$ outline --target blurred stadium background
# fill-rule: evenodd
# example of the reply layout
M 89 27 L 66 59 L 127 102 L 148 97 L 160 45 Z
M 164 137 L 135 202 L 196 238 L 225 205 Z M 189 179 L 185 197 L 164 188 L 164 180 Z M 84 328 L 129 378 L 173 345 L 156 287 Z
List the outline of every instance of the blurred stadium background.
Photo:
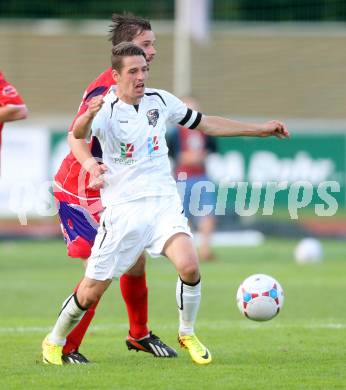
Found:
M 238 217 L 233 211 L 234 191 L 229 193 L 229 215 L 219 219 L 219 230 L 231 231 L 253 230 L 267 235 L 296 237 L 307 236 L 346 237 L 345 205 L 346 148 L 345 82 L 346 78 L 346 1 L 328 0 L 232 0 L 191 0 L 193 7 L 193 21 L 186 18 L 178 22 L 174 0 L 131 0 L 111 2 L 106 0 L 54 1 L 0 0 L 0 68 L 21 93 L 31 111 L 28 121 L 6 125 L 3 133 L 2 174 L 0 181 L 0 237 L 4 239 L 21 237 L 38 238 L 60 235 L 52 200 L 47 194 L 47 184 L 67 151 L 66 130 L 76 112 L 84 87 L 108 66 L 110 45 L 106 38 L 111 13 L 126 10 L 150 19 L 156 34 L 158 54 L 151 68 L 149 85 L 173 91 L 177 94 L 190 93 L 201 102 L 203 112 L 247 120 L 282 119 L 287 122 L 292 133 L 291 141 L 279 142 L 270 140 L 218 139 L 219 155 L 212 158 L 209 165 L 210 173 L 215 180 L 232 181 L 276 181 L 287 180 L 289 184 L 301 180 L 312 182 L 314 191 L 311 203 L 298 211 L 299 220 L 290 220 L 287 208 L 287 190 L 280 193 L 275 204 L 273 217 L 262 216 L 263 194 L 259 211 L 248 217 Z M 315 204 L 322 203 L 317 193 L 318 184 L 325 181 L 337 181 L 341 190 L 333 194 L 338 203 L 338 211 L 334 216 L 316 217 Z M 182 39 L 177 46 L 175 33 L 179 26 L 190 26 L 192 36 L 186 45 L 186 31 L 176 35 Z M 19 225 L 18 214 L 22 219 L 26 214 L 30 217 L 27 226 Z M 190 1 L 176 1 L 185 7 Z M 180 77 L 181 65 L 186 72 Z M 187 50 L 188 56 L 176 50 Z M 203 14 L 203 4 L 208 12 Z
M 193 21 L 189 20 L 187 11 L 175 12 L 175 0 L 0 0 L 0 68 L 21 93 L 30 111 L 29 119 L 4 126 L 0 186 L 0 344 L 2 349 L 0 389 L 74 388 L 123 389 L 297 389 L 346 389 L 345 357 L 346 314 L 344 309 L 346 216 L 345 206 L 346 152 L 346 0 L 176 0 L 179 5 L 193 4 Z M 179 350 L 179 360 L 166 362 L 126 351 L 124 342 L 127 332 L 127 315 L 116 283 L 104 297 L 81 351 L 95 363 L 87 367 L 66 367 L 62 370 L 41 365 L 40 343 L 55 320 L 62 300 L 81 277 L 81 263 L 67 258 L 49 186 L 58 165 L 67 152 L 66 131 L 77 110 L 84 88 L 109 65 L 110 45 L 106 38 L 111 14 L 125 10 L 149 18 L 156 34 L 158 54 L 151 68 L 149 85 L 180 93 L 192 93 L 201 103 L 203 112 L 256 121 L 272 118 L 284 119 L 288 124 L 293 137 L 287 141 L 263 139 L 218 139 L 218 153 L 209 159 L 209 172 L 217 182 L 287 181 L 289 185 L 303 180 L 314 186 L 310 204 L 298 210 L 298 219 L 290 219 L 287 190 L 278 194 L 272 216 L 263 216 L 264 190 L 258 211 L 241 218 L 234 211 L 235 189 L 229 190 L 228 215 L 219 219 L 218 231 L 226 235 L 226 244 L 242 247 L 215 247 L 216 261 L 201 264 L 204 289 L 197 327 L 198 335 L 209 344 L 215 362 L 206 369 L 192 366 L 188 354 Z M 236 291 L 241 281 L 252 273 L 267 273 L 278 279 L 285 291 L 285 306 L 277 319 L 259 325 L 241 317 L 235 303 Z M 149 312 L 150 326 L 169 344 L 176 347 L 175 269 L 166 261 L 147 261 L 147 275 L 150 298 Z M 308 235 L 318 237 L 323 247 L 324 261 L 315 266 L 299 266 L 292 261 L 297 242 Z M 341 190 L 332 194 L 338 202 L 337 214 L 330 216 L 316 216 L 315 205 L 323 202 L 317 192 L 318 185 L 327 181 L 335 181 Z M 186 26 L 191 26 L 193 38 L 186 40 Z M 204 3 L 210 12 L 203 13 Z

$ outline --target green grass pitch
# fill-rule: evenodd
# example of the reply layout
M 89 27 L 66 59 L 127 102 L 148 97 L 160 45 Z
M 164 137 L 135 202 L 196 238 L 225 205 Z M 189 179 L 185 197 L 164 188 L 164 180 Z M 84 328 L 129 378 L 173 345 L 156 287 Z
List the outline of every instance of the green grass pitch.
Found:
M 217 248 L 217 261 L 202 264 L 203 296 L 196 328 L 198 337 L 209 347 L 214 360 L 208 367 L 193 364 L 187 352 L 178 348 L 176 339 L 178 322 L 175 295 L 176 274 L 172 265 L 165 259 L 148 260 L 147 275 L 149 291 L 149 323 L 152 330 L 166 342 L 178 349 L 178 359 L 157 359 L 148 354 L 127 351 L 124 341 L 127 333 L 127 317 L 117 281 L 112 285 L 104 296 L 81 350 L 94 363 L 86 366 L 48 366 L 41 364 L 40 343 L 54 322 L 61 304 L 82 275 L 82 268 L 79 261 L 66 258 L 64 244 L 59 241 L 31 243 L 0 243 L 0 284 L 1 300 L 0 323 L 0 389 L 149 389 L 236 389 L 240 390 L 251 389 L 346 389 L 346 308 L 345 299 L 346 273 L 345 242 L 324 241 L 325 258 L 322 264 L 304 267 L 296 265 L 292 259 L 292 253 L 296 242 L 269 240 L 257 248 Z M 235 301 L 236 290 L 243 279 L 253 273 L 267 273 L 277 278 L 284 288 L 286 303 L 278 317 L 266 323 L 256 323 L 240 316 Z

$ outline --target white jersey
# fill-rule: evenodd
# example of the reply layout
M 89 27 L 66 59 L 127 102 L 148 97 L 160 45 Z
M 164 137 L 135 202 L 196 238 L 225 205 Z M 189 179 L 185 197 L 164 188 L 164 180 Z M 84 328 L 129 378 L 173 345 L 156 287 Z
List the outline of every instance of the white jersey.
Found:
M 105 178 L 106 183 L 105 188 L 101 190 L 102 203 L 104 207 L 118 204 L 145 197 L 175 195 L 177 190 L 175 181 L 171 174 L 171 169 L 168 157 L 168 149 L 165 137 L 167 125 L 172 126 L 179 124 L 192 129 L 199 125 L 201 114 L 188 108 L 181 100 L 166 91 L 146 88 L 145 93 L 138 106 L 128 104 L 120 100 L 115 93 L 115 87 L 112 87 L 104 99 L 104 104 L 93 120 L 91 128 L 93 136 L 98 137 L 103 153 L 103 162 L 108 168 Z

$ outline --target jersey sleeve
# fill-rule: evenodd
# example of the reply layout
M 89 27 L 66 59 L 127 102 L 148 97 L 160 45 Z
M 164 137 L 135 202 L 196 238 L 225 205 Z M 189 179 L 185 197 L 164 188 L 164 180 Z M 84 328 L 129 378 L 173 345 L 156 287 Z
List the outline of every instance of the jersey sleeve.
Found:
M 19 94 L 14 86 L 7 82 L 4 82 L 0 87 L 0 106 L 5 106 L 22 107 L 26 106 L 22 98 Z
M 160 91 L 164 97 L 165 101 L 168 111 L 168 120 L 173 126 L 178 124 L 187 128 L 192 129 L 196 128 L 201 121 L 202 115 L 200 112 L 193 110 L 187 107 L 182 101 L 172 94 L 166 91 Z

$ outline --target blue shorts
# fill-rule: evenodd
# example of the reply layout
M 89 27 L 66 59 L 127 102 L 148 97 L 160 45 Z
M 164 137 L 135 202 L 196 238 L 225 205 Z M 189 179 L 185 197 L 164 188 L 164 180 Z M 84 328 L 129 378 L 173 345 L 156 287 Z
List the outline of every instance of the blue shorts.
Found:
M 98 221 L 89 213 L 87 209 L 79 205 L 71 204 L 61 201 L 59 201 L 57 205 L 63 235 L 67 246 L 68 253 L 69 257 L 86 259 L 90 256 L 91 250 L 97 233 L 98 225 Z
M 215 215 L 216 199 L 217 199 L 216 186 L 206 175 L 201 175 L 199 176 L 194 176 L 190 177 L 185 181 L 177 181 L 178 192 L 182 200 L 185 216 L 189 219 L 194 218 L 198 218 L 210 215 Z

